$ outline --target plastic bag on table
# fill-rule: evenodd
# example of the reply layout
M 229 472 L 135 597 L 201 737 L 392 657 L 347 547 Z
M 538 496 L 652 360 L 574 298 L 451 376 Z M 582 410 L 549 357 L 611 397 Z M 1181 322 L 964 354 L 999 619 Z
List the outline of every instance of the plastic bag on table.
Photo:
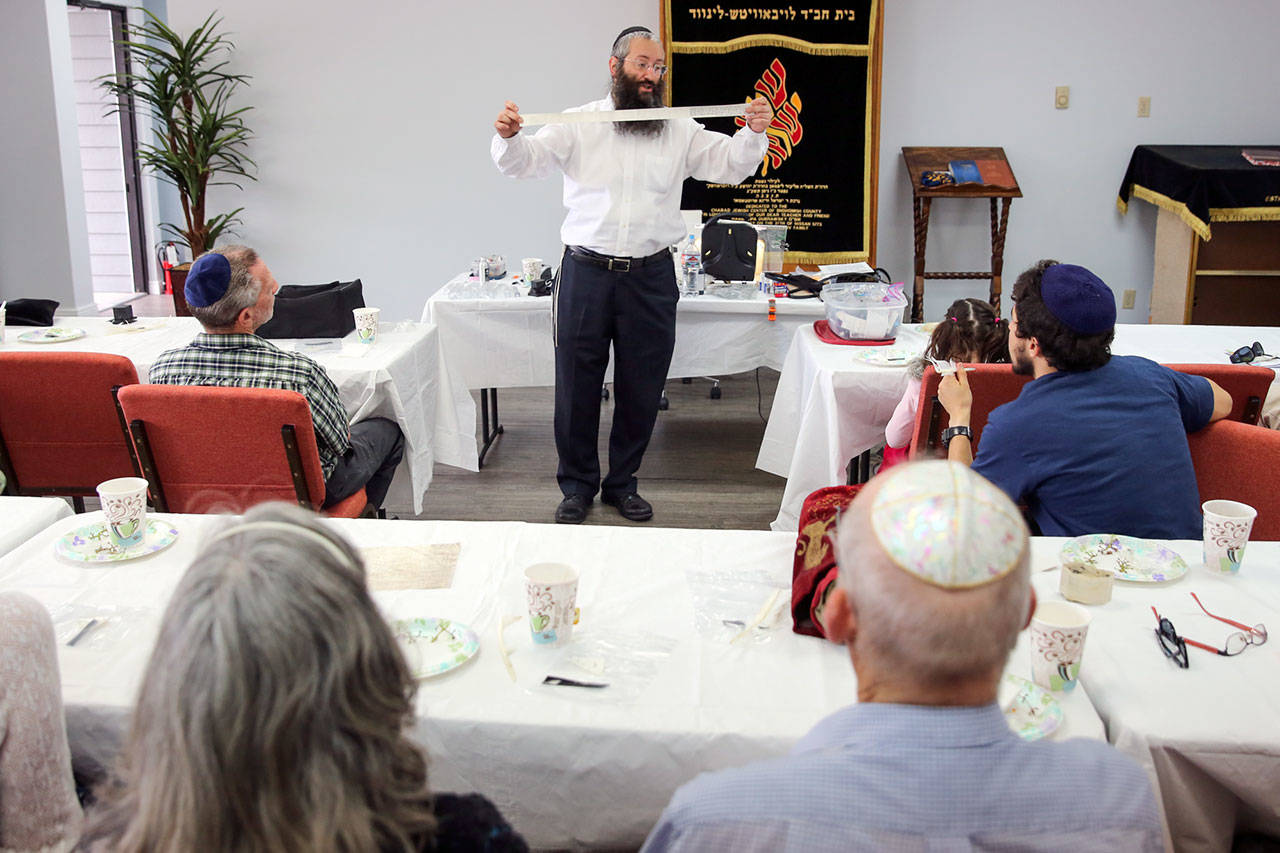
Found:
M 765 572 L 739 573 L 729 576 L 721 572 L 689 570 L 686 574 L 694 605 L 695 626 L 703 637 L 725 643 L 750 641 L 756 643 L 770 641 L 789 600 L 789 590 Z

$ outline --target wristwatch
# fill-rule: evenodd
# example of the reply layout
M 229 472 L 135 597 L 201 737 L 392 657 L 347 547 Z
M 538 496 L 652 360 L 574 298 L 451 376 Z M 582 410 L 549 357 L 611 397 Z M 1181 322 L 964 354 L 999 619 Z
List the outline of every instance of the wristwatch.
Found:
M 948 448 L 952 439 L 958 436 L 965 436 L 972 444 L 973 438 L 972 432 L 969 426 L 953 426 L 949 427 L 942 432 L 941 439 L 944 448 Z

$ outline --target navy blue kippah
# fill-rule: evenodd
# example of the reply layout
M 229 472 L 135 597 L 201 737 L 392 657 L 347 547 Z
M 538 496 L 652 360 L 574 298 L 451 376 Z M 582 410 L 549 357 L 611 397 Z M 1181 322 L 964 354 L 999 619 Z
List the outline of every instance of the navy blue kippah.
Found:
M 1071 264 L 1055 264 L 1045 269 L 1041 282 L 1041 294 L 1044 304 L 1051 314 L 1070 329 L 1080 334 L 1089 335 L 1100 334 L 1114 328 L 1117 312 L 1113 292 L 1100 278 L 1084 267 Z
M 230 287 L 231 269 L 227 258 L 220 254 L 211 252 L 203 255 L 194 262 L 189 270 L 185 284 L 184 291 L 188 305 L 194 307 L 206 307 L 213 304 L 222 298 Z

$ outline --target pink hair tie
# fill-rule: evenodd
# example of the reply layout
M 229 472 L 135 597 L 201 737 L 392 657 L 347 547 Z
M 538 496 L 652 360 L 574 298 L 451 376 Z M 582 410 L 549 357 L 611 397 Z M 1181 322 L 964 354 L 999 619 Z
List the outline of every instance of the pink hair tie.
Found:
M 950 317 L 949 320 L 954 323 L 955 322 L 957 322 L 957 318 L 953 316 L 954 317 Z

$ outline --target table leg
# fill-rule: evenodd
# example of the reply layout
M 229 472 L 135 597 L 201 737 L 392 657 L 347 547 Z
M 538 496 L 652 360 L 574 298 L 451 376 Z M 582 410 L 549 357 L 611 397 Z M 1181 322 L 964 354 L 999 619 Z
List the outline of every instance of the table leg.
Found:
M 1001 315 L 1000 305 L 1002 290 L 1002 277 L 1003 255 L 1009 211 L 1012 199 L 1004 198 L 997 221 L 997 198 L 990 198 L 991 236 L 992 240 L 990 302 L 997 316 Z
M 932 199 L 915 197 L 914 202 L 914 284 L 911 317 L 913 323 L 923 322 L 924 273 L 925 269 L 925 257 L 928 225 Z
M 496 388 L 481 388 L 481 395 L 482 437 L 483 442 L 478 455 L 478 467 L 483 468 L 485 456 L 497 437 L 504 433 L 504 427 L 499 423 Z

